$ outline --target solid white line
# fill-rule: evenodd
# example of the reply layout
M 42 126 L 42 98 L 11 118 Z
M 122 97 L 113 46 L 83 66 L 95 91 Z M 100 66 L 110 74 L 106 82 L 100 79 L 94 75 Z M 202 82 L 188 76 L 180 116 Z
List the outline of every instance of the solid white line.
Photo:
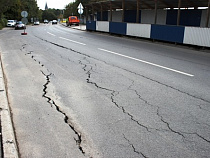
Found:
M 82 45 L 86 45 L 86 44 L 79 42 L 68 39 L 67 38 L 59 37 L 60 38 L 65 40 L 70 41 L 74 43 L 76 43 Z
M 46 32 L 49 34 L 53 36 L 57 36 L 49 32 Z
M 135 58 L 128 56 L 124 55 L 114 52 L 100 48 L 98 48 L 99 50 L 107 52 L 113 54 L 127 58 L 138 61 L 144 63 L 154 66 L 165 69 L 171 71 L 185 75 L 192 77 L 194 76 L 194 75 L 187 73 L 177 70 L 163 66 L 149 62 Z

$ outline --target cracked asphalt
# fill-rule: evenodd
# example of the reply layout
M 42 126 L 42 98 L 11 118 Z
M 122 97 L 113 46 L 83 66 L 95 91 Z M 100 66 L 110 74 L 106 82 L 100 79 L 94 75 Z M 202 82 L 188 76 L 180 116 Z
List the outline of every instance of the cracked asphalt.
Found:
M 71 29 L 60 25 L 45 25 L 27 27 L 28 36 L 21 36 L 21 30 L 16 31 L 8 28 L 0 31 L 0 45 L 4 70 L 7 80 L 9 100 L 17 144 L 20 157 L 44 157 L 79 157 L 108 158 L 113 157 L 138 158 L 184 158 L 200 158 L 209 157 L 210 153 L 210 79 L 210 54 L 206 51 L 180 46 L 120 37 Z

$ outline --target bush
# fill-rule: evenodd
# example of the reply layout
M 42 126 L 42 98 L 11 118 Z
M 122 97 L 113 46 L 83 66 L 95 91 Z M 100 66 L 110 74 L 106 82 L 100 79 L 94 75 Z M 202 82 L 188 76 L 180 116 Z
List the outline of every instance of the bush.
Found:
M 1 18 L 0 21 L 0 30 L 6 26 L 7 24 L 7 19 L 3 18 Z

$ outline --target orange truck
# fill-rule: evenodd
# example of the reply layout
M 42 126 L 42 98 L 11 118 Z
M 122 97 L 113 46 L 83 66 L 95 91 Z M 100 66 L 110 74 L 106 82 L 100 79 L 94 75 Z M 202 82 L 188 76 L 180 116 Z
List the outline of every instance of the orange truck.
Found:
M 79 26 L 79 23 L 80 21 L 77 16 L 69 16 L 66 22 L 66 25 L 69 26 L 74 25 Z

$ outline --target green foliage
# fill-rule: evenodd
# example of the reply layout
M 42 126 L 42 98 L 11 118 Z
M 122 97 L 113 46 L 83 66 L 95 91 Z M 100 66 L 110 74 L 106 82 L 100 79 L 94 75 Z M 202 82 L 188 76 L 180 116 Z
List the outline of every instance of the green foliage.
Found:
M 75 2 L 71 3 L 70 3 L 67 5 L 66 5 L 64 13 L 64 17 L 67 18 L 70 16 L 74 15 L 75 16 L 79 16 L 78 10 L 77 6 L 78 8 L 79 3 L 82 3 L 82 5 L 86 4 L 86 1 L 88 0 L 76 0 Z
M 35 0 L 20 0 L 21 2 L 21 11 L 23 11 L 23 10 L 28 12 L 28 17 L 27 17 L 30 22 L 31 18 L 36 19 L 42 19 L 41 13 L 37 5 L 37 1 Z
M 54 9 L 47 9 L 49 10 L 44 10 L 42 14 L 42 19 L 46 19 L 50 21 L 57 19 L 57 15 L 56 17 Z
M 7 2 L 13 1 L 12 5 L 11 3 L 10 6 L 5 10 L 4 15 L 6 19 L 18 19 L 16 20 L 20 19 L 21 15 L 20 16 L 21 11 L 21 7 L 20 9 L 21 4 L 20 0 L 10 0 Z
M 10 19 L 13 20 L 21 20 L 21 11 L 27 11 L 28 13 L 28 18 L 27 16 L 29 23 L 31 20 L 31 18 L 40 20 L 41 21 L 45 19 L 52 20 L 60 18 L 63 18 L 63 11 L 56 9 L 40 10 L 37 5 L 37 0 L 0 0 L 0 27 L 1 27 L 5 26 L 6 22 L 5 21 Z M 78 15 L 77 10 L 77 6 L 78 6 L 80 2 L 85 3 L 90 0 L 76 0 L 76 2 L 75 3 L 71 3 L 67 5 L 67 17 L 73 13 L 74 15 Z
M 87 4 L 95 2 L 105 1 L 107 0 L 77 0 L 73 3 L 68 3 L 70 4 L 66 5 L 64 12 L 64 17 L 66 18 L 72 15 L 80 16 L 79 15 L 78 10 L 77 8 L 80 2 L 81 4 L 82 2 L 83 7 L 84 6 Z
M 0 21 L 0 30 L 7 25 L 7 20 L 5 18 L 1 18 Z
M 79 1 L 78 0 L 73 3 L 69 3 L 65 8 L 64 15 L 65 18 L 67 18 L 72 15 L 78 16 L 79 15 L 77 11 L 77 8 L 79 4 Z
M 21 20 L 21 11 L 27 11 L 28 13 L 28 17 L 26 17 L 30 20 L 32 18 L 41 18 L 41 13 L 38 7 L 37 6 L 37 1 L 35 0 L 0 0 L 0 16 L 1 20 L 4 16 L 5 19 Z M 2 27 L 2 22 L 1 25 Z
M 58 19 L 63 16 L 60 15 L 62 14 L 62 10 L 56 9 L 47 9 L 49 10 L 44 10 L 42 14 L 42 18 L 43 20 L 46 19 L 50 21 Z

